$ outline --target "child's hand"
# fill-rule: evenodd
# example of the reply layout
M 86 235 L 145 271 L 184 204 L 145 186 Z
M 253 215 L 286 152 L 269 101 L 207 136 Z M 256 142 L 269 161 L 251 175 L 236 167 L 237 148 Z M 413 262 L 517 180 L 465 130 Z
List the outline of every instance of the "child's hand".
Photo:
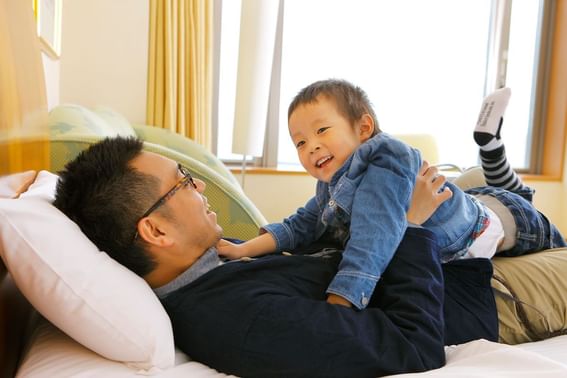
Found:
M 424 161 L 417 176 L 411 201 L 407 214 L 407 218 L 408 222 L 419 225 L 425 222 L 437 209 L 445 201 L 452 197 L 452 191 L 447 187 L 440 191 L 446 180 L 445 176 L 439 175 L 436 167 L 430 167 L 428 163 Z
M 218 242 L 216 246 L 219 255 L 231 259 L 237 259 L 243 257 L 254 257 L 267 254 L 276 250 L 276 243 L 274 238 L 269 233 L 265 233 L 241 244 L 235 244 L 223 239 Z
M 341 305 L 347 307 L 352 307 L 352 303 L 340 296 L 335 294 L 329 294 L 327 298 L 327 303 L 332 304 Z
M 237 259 L 247 255 L 246 254 L 244 243 L 240 244 L 236 244 L 223 239 L 220 239 L 216 246 L 218 254 L 229 259 Z

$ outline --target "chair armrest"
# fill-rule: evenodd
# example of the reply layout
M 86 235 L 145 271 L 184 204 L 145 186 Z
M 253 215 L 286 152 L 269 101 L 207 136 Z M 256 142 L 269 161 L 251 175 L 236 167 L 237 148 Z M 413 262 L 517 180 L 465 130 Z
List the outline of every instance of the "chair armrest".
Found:
M 239 186 L 201 162 L 187 155 L 160 145 L 144 141 L 144 149 L 154 152 L 172 159 L 187 167 L 197 177 L 203 180 L 207 186 L 205 193 L 217 215 L 218 224 L 224 229 L 224 235 L 245 240 L 257 236 L 259 227 L 268 224 L 266 220 L 255 206 L 242 191 Z M 51 144 L 51 171 L 56 172 L 62 169 L 66 163 L 76 157 L 80 152 L 102 138 L 94 136 L 62 135 L 57 137 L 52 137 Z

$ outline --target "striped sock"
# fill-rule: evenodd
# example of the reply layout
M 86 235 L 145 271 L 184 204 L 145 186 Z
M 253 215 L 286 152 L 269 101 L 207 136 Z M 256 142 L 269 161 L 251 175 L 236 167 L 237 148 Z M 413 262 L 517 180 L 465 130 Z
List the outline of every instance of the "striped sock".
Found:
M 490 151 L 480 150 L 481 163 L 486 181 L 488 185 L 505 189 L 513 192 L 521 189 L 524 185 L 521 179 L 510 166 L 505 153 L 505 148 L 503 144 L 499 147 Z

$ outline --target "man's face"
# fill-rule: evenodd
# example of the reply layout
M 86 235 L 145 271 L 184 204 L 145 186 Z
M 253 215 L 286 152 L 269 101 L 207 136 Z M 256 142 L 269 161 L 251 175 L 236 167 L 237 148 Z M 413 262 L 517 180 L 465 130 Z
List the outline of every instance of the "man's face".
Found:
M 198 179 L 194 179 L 197 189 L 190 184 L 179 189 L 162 205 L 167 208 L 167 217 L 161 217 L 169 223 L 169 236 L 174 239 L 176 244 L 183 249 L 204 251 L 216 244 L 222 235 L 222 229 L 217 223 L 217 217 L 215 212 L 209 210 L 207 199 L 203 194 L 206 184 Z M 141 172 L 158 178 L 160 182 L 159 195 L 163 195 L 173 188 L 183 177 L 176 162 L 157 154 L 149 152 L 143 152 L 132 161 L 131 165 Z M 158 210 L 148 216 L 162 216 Z

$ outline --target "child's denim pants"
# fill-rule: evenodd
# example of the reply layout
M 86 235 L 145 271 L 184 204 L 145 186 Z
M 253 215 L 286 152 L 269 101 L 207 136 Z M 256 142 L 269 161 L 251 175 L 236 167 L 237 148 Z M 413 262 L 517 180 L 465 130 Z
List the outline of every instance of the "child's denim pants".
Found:
M 498 256 L 517 256 L 551 248 L 565 247 L 567 244 L 557 228 L 541 213 L 533 206 L 532 202 L 534 190 L 526 186 L 517 191 L 513 192 L 499 188 L 487 186 L 483 187 L 468 189 L 466 192 L 472 195 L 488 195 L 493 197 L 500 201 L 511 213 L 515 221 L 517 230 L 515 246 L 510 249 L 498 253 Z

